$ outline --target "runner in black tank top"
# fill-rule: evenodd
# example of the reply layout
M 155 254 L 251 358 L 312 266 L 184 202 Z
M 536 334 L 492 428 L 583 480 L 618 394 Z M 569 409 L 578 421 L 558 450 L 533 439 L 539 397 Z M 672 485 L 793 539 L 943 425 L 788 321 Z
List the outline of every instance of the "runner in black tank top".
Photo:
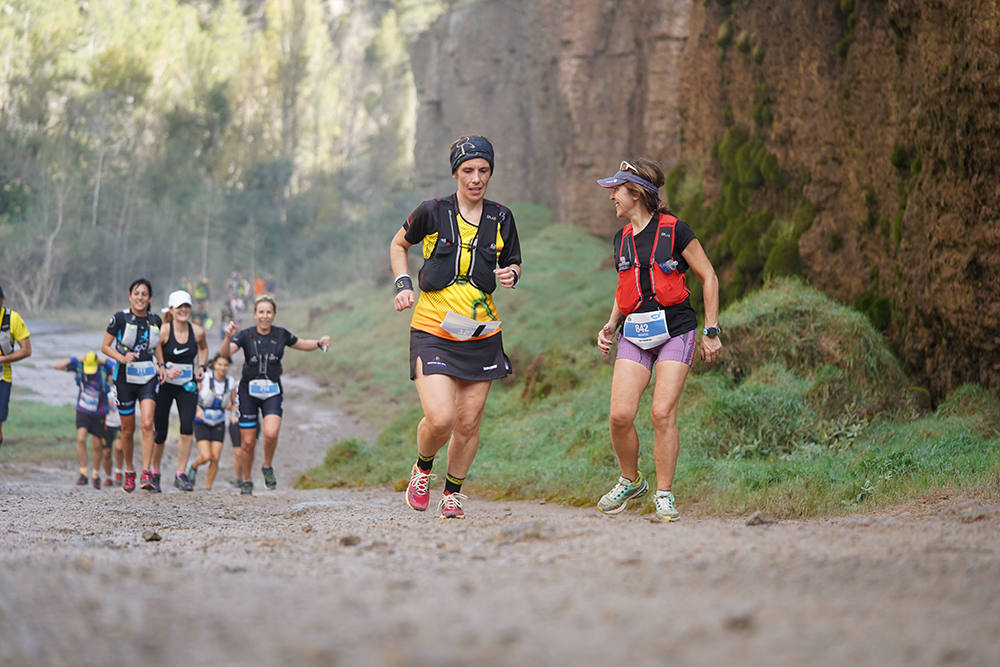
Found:
M 225 328 L 225 336 L 220 351 L 221 356 L 228 359 L 237 350 L 242 350 L 244 355 L 244 368 L 238 391 L 240 416 L 241 442 L 237 462 L 237 476 L 240 481 L 241 495 L 252 495 L 253 484 L 251 480 L 254 452 L 259 424 L 264 435 L 264 464 L 262 471 L 266 487 L 273 490 L 277 484 L 273 464 L 282 417 L 281 360 L 285 347 L 300 350 L 312 350 L 325 349 L 330 343 L 330 336 L 313 339 L 299 338 L 286 329 L 272 325 L 277 310 L 274 299 L 268 295 L 260 295 L 254 301 L 254 315 L 256 326 L 239 331 L 235 322 L 230 321 Z
M 174 291 L 169 298 L 170 313 L 165 323 L 156 355 L 161 364 L 160 371 L 160 385 L 157 397 L 154 422 L 155 426 L 152 491 L 160 492 L 159 471 L 168 429 L 171 403 L 176 401 L 180 421 L 178 447 L 177 469 L 174 480 L 174 485 L 184 491 L 193 491 L 193 485 L 186 475 L 186 468 L 191 449 L 194 419 L 197 403 L 197 384 L 202 379 L 207 358 L 207 343 L 204 328 L 190 322 L 191 308 L 191 297 L 186 291 Z

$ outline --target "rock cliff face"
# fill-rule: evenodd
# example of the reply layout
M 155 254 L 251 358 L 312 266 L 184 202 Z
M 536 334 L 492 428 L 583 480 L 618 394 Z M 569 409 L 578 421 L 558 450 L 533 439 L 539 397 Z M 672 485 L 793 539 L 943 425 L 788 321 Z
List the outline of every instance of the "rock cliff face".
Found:
M 730 125 L 743 125 L 777 158 L 784 179 L 774 206 L 779 216 L 806 200 L 815 210 L 813 221 L 797 239 L 804 277 L 828 294 L 847 303 L 875 299 L 886 305 L 886 333 L 916 378 L 940 398 L 966 380 L 1000 388 L 1000 0 L 888 0 L 827 0 L 739 3 L 659 0 L 642 3 L 610 3 L 597 0 L 493 0 L 471 3 L 439 20 L 411 50 L 419 100 L 416 154 L 421 183 L 429 192 L 452 191 L 447 166 L 447 142 L 462 133 L 481 132 L 495 140 L 498 153 L 497 173 L 489 194 L 498 199 L 549 203 L 556 216 L 610 236 L 616 225 L 605 195 L 592 181 L 614 171 L 621 158 L 644 154 L 700 175 L 699 188 L 708 203 L 720 199 L 723 179 L 712 150 Z

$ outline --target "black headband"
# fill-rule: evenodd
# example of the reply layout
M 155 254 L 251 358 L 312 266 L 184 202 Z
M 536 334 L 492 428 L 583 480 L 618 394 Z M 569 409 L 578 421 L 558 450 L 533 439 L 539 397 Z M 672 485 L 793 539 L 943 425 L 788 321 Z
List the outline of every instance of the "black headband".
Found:
M 480 136 L 467 136 L 459 139 L 451 149 L 450 156 L 451 171 L 454 173 L 460 164 L 468 160 L 476 158 L 481 158 L 486 159 L 489 164 L 492 172 L 494 165 L 494 152 L 492 144 L 484 137 Z

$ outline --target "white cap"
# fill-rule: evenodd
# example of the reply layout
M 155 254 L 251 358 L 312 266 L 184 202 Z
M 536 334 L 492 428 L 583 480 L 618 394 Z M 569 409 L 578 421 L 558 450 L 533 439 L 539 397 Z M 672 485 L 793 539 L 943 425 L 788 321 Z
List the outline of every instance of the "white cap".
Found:
M 174 308 L 183 305 L 192 305 L 192 299 L 189 293 L 183 290 L 179 290 L 171 293 L 168 299 L 168 308 Z

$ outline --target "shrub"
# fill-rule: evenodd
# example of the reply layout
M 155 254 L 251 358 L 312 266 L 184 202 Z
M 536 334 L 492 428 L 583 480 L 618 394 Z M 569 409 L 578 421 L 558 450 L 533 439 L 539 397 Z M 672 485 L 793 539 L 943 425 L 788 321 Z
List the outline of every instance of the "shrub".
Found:
M 777 242 L 770 251 L 764 265 L 763 271 L 765 280 L 778 276 L 795 275 L 801 275 L 802 265 L 797 238 L 786 238 Z
M 890 161 L 893 166 L 901 170 L 908 170 L 910 166 L 910 158 L 906 149 L 901 146 L 896 146 L 890 156 Z
M 725 50 L 729 47 L 733 40 L 734 27 L 731 19 L 728 19 L 721 23 L 717 32 L 716 43 L 721 49 Z
M 740 52 L 747 53 L 751 50 L 751 38 L 746 29 L 740 31 L 736 38 L 735 46 Z

